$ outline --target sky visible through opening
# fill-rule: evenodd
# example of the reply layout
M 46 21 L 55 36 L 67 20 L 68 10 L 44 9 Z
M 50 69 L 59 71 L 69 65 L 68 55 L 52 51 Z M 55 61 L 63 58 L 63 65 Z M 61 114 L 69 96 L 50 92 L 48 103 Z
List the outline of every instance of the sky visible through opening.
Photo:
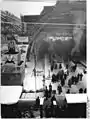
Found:
M 20 17 L 20 15 L 40 15 L 41 11 L 42 11 L 44 6 L 51 6 L 55 5 L 56 1 L 44 2 L 32 2 L 18 1 L 4 1 L 2 2 L 1 3 L 1 10 L 5 10 L 4 11 L 6 10 L 10 12 L 15 15 L 15 16 Z

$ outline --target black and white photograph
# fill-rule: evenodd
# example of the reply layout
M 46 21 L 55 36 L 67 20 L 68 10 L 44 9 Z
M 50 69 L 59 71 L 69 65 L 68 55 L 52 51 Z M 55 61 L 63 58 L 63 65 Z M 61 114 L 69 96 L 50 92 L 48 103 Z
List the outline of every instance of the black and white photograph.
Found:
M 1 5 L 0 12 L 1 20 L 0 25 L 1 23 L 1 49 L 0 47 L 1 57 L 0 63 L 1 69 L 1 77 L 0 96 L 1 112 L 0 117 L 3 118 L 64 118 L 87 118 L 87 9 L 87 1 L 85 0 L 25 0 L 5 0 L 0 3 Z

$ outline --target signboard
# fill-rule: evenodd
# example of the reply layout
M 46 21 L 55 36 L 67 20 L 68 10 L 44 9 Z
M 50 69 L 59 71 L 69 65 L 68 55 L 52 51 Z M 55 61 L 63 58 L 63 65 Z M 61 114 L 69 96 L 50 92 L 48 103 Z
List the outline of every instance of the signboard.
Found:
M 61 33 L 54 33 L 50 34 L 47 36 L 48 40 L 56 41 L 57 40 L 66 41 L 72 39 L 72 34 L 68 32 L 63 32 Z
M 18 42 L 23 43 L 28 43 L 28 37 L 19 37 L 17 38 Z
M 52 39 L 52 41 L 61 40 L 62 41 L 66 41 L 72 39 L 72 37 L 70 36 L 52 36 L 47 39 Z

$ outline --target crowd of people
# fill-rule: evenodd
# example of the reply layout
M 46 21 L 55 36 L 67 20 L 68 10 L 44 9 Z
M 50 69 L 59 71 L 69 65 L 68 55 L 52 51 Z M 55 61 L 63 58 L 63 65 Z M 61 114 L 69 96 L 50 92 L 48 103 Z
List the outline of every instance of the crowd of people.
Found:
M 47 117 L 45 118 L 56 117 L 54 118 L 58 117 L 57 118 L 63 117 L 67 114 L 69 113 L 67 101 L 65 97 L 65 99 L 61 99 L 61 97 L 60 97 L 59 102 L 56 94 L 56 90 L 53 90 L 53 83 L 58 82 L 57 89 L 59 97 L 60 96 L 61 96 L 61 95 L 63 92 L 62 87 L 64 87 L 65 83 L 65 82 L 70 74 L 70 71 L 67 64 L 66 67 L 67 70 L 63 70 L 61 66 L 60 65 L 60 70 L 56 75 L 54 74 L 53 73 L 51 82 L 48 87 L 46 86 L 45 88 L 43 97 L 40 98 L 39 96 L 36 98 L 35 107 L 32 107 L 35 109 L 30 109 L 29 111 L 25 112 L 23 111 L 22 115 L 19 116 L 23 117 L 27 117 L 32 118 L 30 117 L 34 118 L 35 117 L 34 113 L 36 108 L 36 112 L 40 112 L 37 114 L 40 115 L 40 118 Z M 83 75 L 86 74 L 86 71 L 82 72 L 84 73 L 79 73 L 76 75 L 72 75 L 70 79 L 69 77 L 68 84 L 68 89 L 66 93 L 70 93 L 70 88 L 71 90 L 72 85 L 78 85 L 76 84 L 80 81 L 82 81 Z M 80 88 L 79 91 L 79 93 L 86 93 L 87 91 L 87 89 Z M 71 68 L 71 72 L 75 72 L 75 71 L 77 67 L 77 65 L 76 65 Z M 68 110 L 68 113 L 65 112 L 67 112 Z M 62 104 L 59 104 L 60 103 Z
M 60 69 L 57 74 L 55 74 L 53 73 L 53 75 L 52 75 L 52 82 L 56 82 L 61 80 L 63 84 L 63 78 L 66 79 L 69 74 L 69 71 L 68 71 L 68 65 L 66 65 L 66 71 L 65 71 L 62 69 L 62 65 L 61 64 L 59 64 L 59 68 Z M 57 69 L 57 64 L 53 64 L 53 65 L 51 65 L 51 72 L 53 72 L 54 69 Z M 52 66 L 54 69 L 52 70 Z M 54 66 L 53 66 L 54 65 Z
M 83 76 L 86 75 L 86 71 L 84 69 L 83 72 L 79 72 L 75 75 L 77 68 L 77 64 L 76 64 L 73 66 L 69 67 L 68 63 L 64 69 L 63 70 L 61 63 L 59 66 L 59 70 L 57 74 L 53 73 L 52 76 L 52 81 L 51 79 L 52 83 L 60 82 L 59 83 L 59 85 L 57 89 L 58 89 L 59 95 L 62 90 L 62 86 L 63 88 L 66 84 L 67 81 L 67 84 L 68 88 L 67 93 L 70 93 L 70 88 L 72 88 L 72 85 L 76 85 L 81 81 L 83 80 Z M 86 93 L 86 88 L 82 89 L 84 88 L 80 88 L 78 92 L 78 93 L 82 93 L 80 92 L 85 93 Z M 56 63 L 54 66 L 55 68 Z M 51 70 L 52 72 L 54 71 L 52 70 Z M 52 64 L 51 67 L 52 69 Z M 71 78 L 68 78 L 69 77 Z
M 71 75 L 71 77 L 69 79 L 68 78 L 70 74 L 71 72 L 74 73 L 75 73 L 75 72 L 77 68 L 77 64 L 76 64 L 69 69 L 69 67 L 70 66 L 66 65 L 66 70 L 63 70 L 61 63 L 59 66 L 59 70 L 60 69 L 58 73 L 56 74 L 53 73 L 51 83 L 50 82 L 48 89 L 46 85 L 44 93 L 44 97 L 43 99 L 39 99 L 39 97 L 37 97 L 36 102 L 37 107 L 40 109 L 40 117 L 42 118 L 43 116 L 48 117 L 56 117 L 60 114 L 57 114 L 58 109 L 60 111 L 61 111 L 62 114 L 64 110 L 65 112 L 66 106 L 67 108 L 67 103 L 66 99 L 62 101 L 64 101 L 62 108 L 61 106 L 60 108 L 57 102 L 56 95 L 56 90 L 53 90 L 52 87 L 52 83 L 54 83 L 58 82 L 57 91 L 59 95 L 63 94 L 62 86 L 63 88 L 65 85 L 65 81 L 68 79 L 68 89 L 66 92 L 67 94 L 71 93 L 70 90 L 72 87 L 72 85 L 77 85 L 78 83 L 79 82 L 83 80 L 83 78 L 82 80 L 83 76 L 87 73 L 86 72 L 84 69 L 83 73 L 78 72 L 78 74 L 76 75 Z M 78 88 L 78 93 L 86 93 L 87 91 L 87 89 L 80 88 L 79 90 Z M 42 103 L 39 102 L 42 100 Z M 51 67 L 52 69 L 52 66 Z
M 44 92 L 44 96 L 41 98 L 37 97 L 36 102 L 36 108 L 39 109 L 40 109 L 40 115 L 41 119 L 43 117 L 56 117 L 59 115 L 57 114 L 59 109 L 64 110 L 64 107 L 65 109 L 67 104 L 66 100 L 62 100 L 64 101 L 62 108 L 58 106 L 61 106 L 59 105 L 58 105 L 56 97 L 56 91 L 54 90 L 52 90 L 52 86 L 50 82 L 49 86 L 49 90 L 46 85 Z M 61 90 L 60 92 L 60 86 L 59 88 L 60 84 L 58 87 L 58 89 L 59 93 L 63 91 Z

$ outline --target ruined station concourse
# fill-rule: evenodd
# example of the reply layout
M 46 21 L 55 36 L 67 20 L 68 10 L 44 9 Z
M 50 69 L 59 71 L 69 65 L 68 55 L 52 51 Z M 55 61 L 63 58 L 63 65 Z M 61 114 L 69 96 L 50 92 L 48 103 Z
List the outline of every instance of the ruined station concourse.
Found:
M 41 103 L 40 105 L 40 109 L 36 109 L 36 102 L 37 98 L 41 99 L 44 98 L 43 109 L 44 117 L 70 118 L 86 118 L 87 89 L 87 81 L 86 48 L 86 6 L 86 1 L 58 1 L 52 6 L 44 6 L 42 11 L 41 11 L 40 15 L 21 15 L 20 18 L 17 17 L 5 11 L 1 11 L 1 80 L 0 93 L 1 115 L 2 118 L 18 118 L 18 117 L 22 118 L 26 117 L 31 118 L 41 117 L 42 113 L 41 108 Z M 55 103 L 57 111 L 52 113 L 55 115 L 49 115 L 50 107 L 47 107 L 51 104 L 50 101 L 54 95 L 57 103 Z M 47 87 L 48 92 L 51 85 L 52 90 L 48 99 L 45 97 L 46 87 Z M 60 91 L 58 87 L 61 87 L 61 93 Z M 45 100 L 46 99 L 49 101 L 45 102 Z M 60 113 L 55 114 L 59 111 Z

